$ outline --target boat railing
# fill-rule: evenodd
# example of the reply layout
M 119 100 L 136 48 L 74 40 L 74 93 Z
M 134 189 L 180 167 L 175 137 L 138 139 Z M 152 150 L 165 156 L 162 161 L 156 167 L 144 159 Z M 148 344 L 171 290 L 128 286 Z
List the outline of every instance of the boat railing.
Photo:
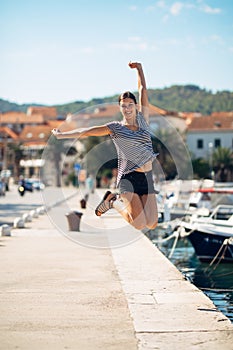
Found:
M 209 219 L 215 219 L 228 220 L 232 221 L 233 219 L 233 206 L 231 205 L 226 205 L 220 204 L 222 205 L 219 205 L 214 209 L 209 217 Z

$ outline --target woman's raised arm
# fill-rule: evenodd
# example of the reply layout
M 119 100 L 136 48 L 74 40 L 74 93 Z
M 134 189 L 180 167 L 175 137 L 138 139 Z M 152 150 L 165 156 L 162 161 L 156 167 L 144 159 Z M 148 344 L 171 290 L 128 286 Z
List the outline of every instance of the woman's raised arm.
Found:
M 142 112 L 143 115 L 146 120 L 149 121 L 149 104 L 147 91 L 146 82 L 143 70 L 141 63 L 135 62 L 129 62 L 129 67 L 133 69 L 137 69 L 138 77 L 138 82 L 139 102 L 139 111 Z

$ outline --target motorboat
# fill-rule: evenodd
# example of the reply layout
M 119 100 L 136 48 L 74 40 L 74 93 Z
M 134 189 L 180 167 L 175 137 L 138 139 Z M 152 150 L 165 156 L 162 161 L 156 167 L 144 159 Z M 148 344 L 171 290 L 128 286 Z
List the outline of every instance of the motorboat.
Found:
M 227 205 L 218 205 L 213 211 L 210 216 L 204 217 L 198 217 L 197 215 L 193 215 L 188 219 L 180 221 L 178 226 L 176 227 L 176 231 L 182 237 L 186 236 L 193 246 L 196 254 L 199 260 L 206 262 L 212 261 L 233 262 L 233 206 Z
M 210 215 L 199 215 L 202 211 L 197 212 L 190 216 L 187 216 L 186 219 L 187 220 L 191 223 L 206 223 L 221 226 L 233 228 L 233 206 L 231 205 L 226 205 L 222 204 L 217 206 L 208 214 Z

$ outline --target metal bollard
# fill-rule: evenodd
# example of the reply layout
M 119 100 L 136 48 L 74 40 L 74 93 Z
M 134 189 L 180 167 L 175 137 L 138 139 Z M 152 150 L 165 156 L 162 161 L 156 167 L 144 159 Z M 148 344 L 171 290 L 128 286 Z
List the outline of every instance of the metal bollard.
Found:
M 0 225 L 0 236 L 11 236 L 11 227 L 9 225 L 5 224 L 4 223 L 1 227 Z
M 74 212 L 67 213 L 66 215 L 68 222 L 70 232 L 71 231 L 80 231 L 80 224 L 81 218 L 83 214 L 83 213 L 76 211 L 72 211 Z
M 85 209 L 86 207 L 86 200 L 84 198 L 80 200 L 80 204 L 82 209 Z

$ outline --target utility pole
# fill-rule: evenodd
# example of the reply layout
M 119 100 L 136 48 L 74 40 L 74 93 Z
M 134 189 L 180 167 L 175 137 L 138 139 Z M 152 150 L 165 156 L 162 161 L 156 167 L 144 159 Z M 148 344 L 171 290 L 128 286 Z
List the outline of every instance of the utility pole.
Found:
M 209 162 L 210 172 L 210 176 L 213 181 L 214 177 L 213 164 L 213 143 L 211 142 L 210 141 L 208 145 L 209 149 Z

